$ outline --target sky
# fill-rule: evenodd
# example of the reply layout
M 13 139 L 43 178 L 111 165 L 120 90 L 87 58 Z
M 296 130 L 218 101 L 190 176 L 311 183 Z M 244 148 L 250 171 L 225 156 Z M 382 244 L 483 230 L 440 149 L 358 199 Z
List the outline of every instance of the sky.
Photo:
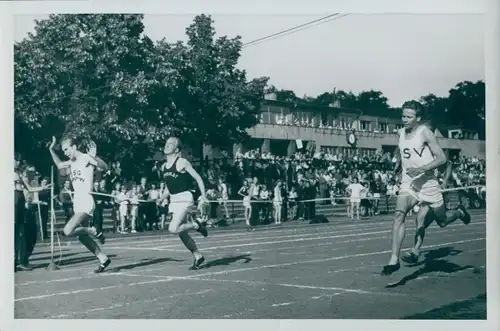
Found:
M 292 90 L 299 96 L 314 96 L 337 89 L 356 93 L 372 89 L 382 91 L 391 107 L 401 106 L 405 101 L 419 98 L 430 93 L 440 96 L 447 96 L 449 90 L 461 81 L 467 80 L 471 81 L 484 80 L 484 19 L 483 15 L 461 14 L 351 14 L 304 30 L 257 44 L 243 49 L 238 67 L 246 70 L 248 79 L 264 76 L 270 77 L 270 83 L 280 89 Z M 324 15 L 212 15 L 218 36 L 241 36 L 244 43 L 320 18 Z M 185 29 L 193 21 L 194 15 L 163 15 L 144 15 L 145 33 L 155 40 L 165 38 L 170 41 L 186 40 Z M 25 15 L 14 18 L 14 39 L 18 41 L 34 30 L 33 19 L 45 19 L 45 15 Z

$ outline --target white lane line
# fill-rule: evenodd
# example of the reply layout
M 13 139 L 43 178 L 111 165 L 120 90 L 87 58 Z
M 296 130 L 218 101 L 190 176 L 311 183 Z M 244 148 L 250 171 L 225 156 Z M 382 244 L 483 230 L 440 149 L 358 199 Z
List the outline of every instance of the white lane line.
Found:
M 64 318 L 71 317 L 77 315 L 86 315 L 93 312 L 98 312 L 120 308 L 136 304 L 149 304 L 164 299 L 168 299 L 181 297 L 202 295 L 207 293 L 216 292 L 211 289 L 207 289 L 202 291 L 191 293 L 183 293 L 172 295 L 167 296 L 157 297 L 153 299 L 143 300 L 135 300 L 127 302 L 106 307 L 98 307 L 88 310 L 73 312 L 68 314 L 54 315 L 47 318 Z
M 232 280 L 205 278 L 192 278 L 188 279 L 179 279 L 182 280 L 210 282 L 230 283 L 243 284 L 249 286 L 253 286 L 257 285 L 262 286 L 271 286 L 304 289 L 318 290 L 325 291 L 340 291 L 345 293 L 366 294 L 375 295 L 398 296 L 408 296 L 408 294 L 399 293 L 383 292 L 375 292 L 362 289 L 353 288 L 331 287 L 320 286 L 306 285 L 297 284 L 281 283 L 271 283 L 259 281 L 239 280 Z
M 317 263 L 353 258 L 386 254 L 390 253 L 390 250 L 385 250 L 383 251 L 371 252 L 355 254 L 351 254 L 340 256 L 318 259 L 298 261 L 293 262 L 264 265 L 244 268 L 231 269 L 215 272 L 210 272 L 195 274 L 190 276 L 174 277 L 165 277 L 165 279 L 157 279 L 148 281 L 99 287 L 78 290 L 53 293 L 49 294 L 16 298 L 15 302 L 44 299 L 53 297 L 100 291 L 125 287 L 129 287 L 143 285 L 163 283 L 178 279 L 184 279 L 208 277 L 219 275 L 224 275 L 255 270 L 304 264 Z M 456 241 L 426 246 L 426 248 L 441 247 L 456 244 L 461 244 L 485 240 L 486 237 L 473 239 Z M 403 250 L 407 251 L 408 249 Z
M 283 243 L 300 242 L 325 239 L 344 238 L 377 234 L 384 234 L 392 232 L 390 229 L 385 229 L 380 231 L 366 232 L 360 232 L 344 234 L 336 234 L 328 236 L 312 237 L 307 237 L 301 236 L 295 239 L 280 240 L 262 241 L 252 242 L 240 244 L 225 245 L 215 246 L 210 246 L 203 249 L 205 250 L 216 250 L 230 248 L 246 247 L 250 246 L 273 245 L 277 243 Z M 151 248 L 122 247 L 115 249 L 134 250 L 151 250 Z M 180 247 L 181 243 L 177 245 L 161 246 L 154 249 L 153 250 L 158 250 L 165 248 L 174 247 Z M 458 224 L 456 225 L 452 225 L 446 228 L 448 229 L 464 228 L 464 225 Z M 483 223 L 476 222 L 474 226 L 482 225 Z
M 273 237 L 277 234 L 284 233 L 308 233 L 312 230 L 320 231 L 322 227 L 327 228 L 335 227 L 337 229 L 344 229 L 366 227 L 377 227 L 383 225 L 387 225 L 389 221 L 372 222 L 368 223 L 354 224 L 336 224 L 333 220 L 329 223 L 315 224 L 305 224 L 301 223 L 291 224 L 290 227 L 281 228 L 275 227 L 259 228 L 258 231 L 249 233 L 244 229 L 226 230 L 210 235 L 210 237 L 215 239 L 231 237 L 242 237 L 255 238 L 255 236 L 268 237 Z M 135 244 L 147 244 L 152 245 L 156 243 L 163 243 L 177 240 L 176 236 L 168 234 L 162 235 L 155 235 L 135 237 L 108 238 L 106 242 L 110 242 L 112 247 L 113 242 L 123 241 L 126 245 Z M 152 238 L 154 240 L 146 240 Z
M 291 255 L 295 256 L 303 254 L 310 253 L 306 251 L 302 252 L 296 252 L 297 249 L 302 248 L 314 248 L 324 246 L 330 246 L 334 244 L 358 243 L 367 241 L 388 238 L 385 236 L 380 237 L 375 237 L 352 239 L 341 241 L 334 241 L 318 243 L 308 245 L 290 246 L 268 249 L 270 250 L 264 250 L 266 252 L 278 253 L 278 255 Z M 166 276 L 159 275 L 147 275 L 144 273 L 155 271 L 165 270 L 165 267 L 155 267 L 153 268 L 140 270 L 136 272 L 133 271 L 128 274 L 132 275 L 132 273 L 146 277 L 161 278 Z M 440 239 L 452 237 L 456 237 L 456 234 L 451 231 L 440 235 Z M 336 271 L 327 271 L 331 273 L 364 269 L 367 266 L 350 269 L 344 269 Z M 250 251 L 238 251 L 239 254 L 251 254 L 264 252 L 262 250 Z M 342 245 L 341 247 L 331 248 L 327 251 L 330 253 L 342 249 L 346 249 Z M 212 256 L 213 259 L 228 257 L 227 253 Z M 476 235 L 483 235 L 483 232 L 468 234 L 468 237 Z M 353 247 L 349 247 L 349 249 L 364 247 L 366 245 L 361 244 Z M 283 252 L 279 253 L 280 250 L 295 250 L 292 252 Z M 251 256 L 252 260 L 255 259 L 255 256 Z M 379 265 L 381 264 L 373 264 L 373 266 Z M 424 246 L 424 250 L 428 246 Z
M 306 224 L 297 222 L 288 224 L 285 224 L 285 227 L 278 229 L 273 226 L 269 226 L 261 228 L 256 232 L 249 234 L 266 234 L 272 236 L 273 233 L 277 233 L 298 232 L 304 230 L 307 232 L 311 229 L 318 230 L 325 228 L 335 227 L 339 229 L 343 228 L 376 227 L 382 225 L 386 225 L 390 227 L 392 224 L 392 215 L 380 215 L 375 217 L 380 219 L 379 221 L 365 222 L 354 224 L 337 224 L 336 221 L 346 222 L 350 220 L 345 217 L 340 218 L 332 216 L 329 218 L 330 222 L 328 223 L 312 224 Z M 176 239 L 175 237 L 169 234 L 161 235 L 155 235 L 129 236 L 110 238 L 106 239 L 112 246 L 114 242 L 122 242 L 127 245 L 148 242 L 148 243 L 163 242 Z M 244 228 L 239 229 L 228 229 L 216 232 L 209 237 L 216 238 L 220 238 L 236 236 L 249 235 Z M 485 211 L 470 210 L 469 212 L 474 218 L 479 217 L 484 218 L 486 215 Z M 62 245 L 71 244 L 79 245 L 78 241 L 71 241 L 73 242 L 62 243 Z M 410 217 L 408 220 L 409 225 L 413 225 L 414 217 Z M 47 248 L 49 245 L 39 245 L 39 247 Z M 269 233 L 265 231 L 269 229 Z M 152 238 L 154 240 L 147 240 Z
M 298 303 L 298 301 L 291 301 L 293 302 L 288 302 L 273 304 L 270 306 L 273 307 L 288 306 L 294 304 L 294 303 Z
M 391 225 L 384 224 L 387 226 L 367 226 L 361 227 L 357 226 L 353 229 L 343 230 L 339 229 L 327 230 L 319 232 L 300 233 L 296 233 L 288 235 L 284 235 L 285 232 L 274 231 L 263 235 L 252 235 L 256 232 L 243 236 L 236 236 L 233 238 L 225 240 L 218 240 L 218 238 L 209 236 L 207 240 L 203 241 L 208 243 L 217 242 L 217 244 L 226 243 L 235 243 L 234 246 L 227 246 L 230 247 L 240 247 L 236 242 L 251 242 L 249 243 L 242 243 L 241 246 L 249 245 L 250 243 L 261 244 L 267 244 L 277 238 L 281 239 L 288 238 L 298 238 L 300 239 L 320 235 L 339 235 L 345 233 L 354 235 L 359 232 L 367 231 L 368 229 L 377 230 L 382 230 L 391 231 Z M 167 241 L 169 242 L 163 241 L 154 242 L 152 241 L 144 242 L 138 245 L 121 245 L 105 246 L 104 249 L 144 250 L 163 250 L 169 248 L 179 248 L 184 249 L 183 244 L 179 242 L 177 238 Z M 482 219 L 468 225 L 471 226 L 485 225 L 484 219 Z M 459 224 L 453 224 L 446 228 L 461 228 L 465 225 Z M 411 231 L 414 227 L 409 227 L 406 229 Z M 267 242 L 261 242 L 261 240 L 267 240 Z
M 332 245 L 362 242 L 386 238 L 386 236 L 379 236 L 377 237 L 361 238 L 338 241 L 333 241 L 317 243 L 305 245 L 297 245 L 281 247 L 274 247 L 264 250 L 267 252 L 271 252 L 276 253 L 285 250 L 293 250 L 295 251 L 300 248 L 313 248 L 323 246 L 328 246 Z M 44 284 L 61 282 L 85 279 L 89 279 L 104 276 L 111 276 L 115 275 L 119 277 L 120 273 L 104 273 L 99 276 L 89 272 L 89 276 L 73 277 L 52 280 L 32 281 L 14 284 L 17 286 L 23 286 L 37 284 Z M 453 227 L 447 227 L 441 236 L 442 239 L 451 235 L 455 237 L 455 229 L 449 230 Z M 140 272 L 148 272 L 162 270 L 166 269 L 165 265 L 160 267 L 155 267 L 141 270 Z M 241 254 L 253 254 L 262 252 L 262 249 L 242 252 L 236 251 Z M 215 258 L 224 257 L 228 254 L 222 254 L 219 256 L 212 256 Z M 340 247 L 329 250 L 334 251 L 344 247 Z M 481 233 L 470 233 L 469 235 L 483 234 Z M 357 233 L 360 235 L 366 235 L 366 233 Z M 275 241 L 276 245 L 281 241 Z M 203 251 L 210 251 L 204 248 Z M 185 254 L 185 249 L 181 251 Z M 255 260 L 256 256 L 251 258 Z M 74 268 L 71 270 L 78 270 Z M 112 269 L 117 267 L 113 266 Z
M 380 229 L 380 225 L 372 226 L 358 227 L 350 225 L 355 229 L 332 229 L 332 231 L 300 231 L 302 232 L 294 231 L 282 231 L 278 230 L 264 233 L 258 232 L 244 233 L 237 235 L 232 235 L 230 239 L 222 240 L 215 236 L 209 236 L 206 241 L 214 241 L 218 243 L 240 242 L 266 240 L 278 238 L 294 238 L 301 237 L 316 236 L 320 233 L 324 235 L 329 234 L 352 233 L 365 231 L 370 228 Z M 164 240 L 142 242 L 138 245 L 131 246 L 126 242 L 128 248 L 150 249 L 163 248 L 182 247 L 182 245 L 175 236 L 171 236 L 168 241 Z M 111 245 L 106 245 L 105 248 L 120 248 L 125 246 Z M 158 244 L 164 244 L 159 247 Z

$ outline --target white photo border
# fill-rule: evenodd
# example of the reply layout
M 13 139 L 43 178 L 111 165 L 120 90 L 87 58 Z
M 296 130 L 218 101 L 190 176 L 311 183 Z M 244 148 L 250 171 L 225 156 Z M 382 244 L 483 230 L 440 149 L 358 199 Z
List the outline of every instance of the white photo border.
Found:
M 14 1 L 0 2 L 0 60 L 1 65 L 0 90 L 2 137 L 0 179 L 2 191 L 0 199 L 4 213 L 0 244 L 0 262 L 2 266 L 0 286 L 0 331 L 6 331 L 26 329 L 75 330 L 93 330 L 117 328 L 121 331 L 144 329 L 153 330 L 179 329 L 184 330 L 206 330 L 214 327 L 220 330 L 296 330 L 366 329 L 381 328 L 385 330 L 433 329 L 444 330 L 500 330 L 499 318 L 493 313 L 500 310 L 499 271 L 499 242 L 500 226 L 497 218 L 500 214 L 500 204 L 496 194 L 500 181 L 500 173 L 496 168 L 500 163 L 500 134 L 496 130 L 500 122 L 500 72 L 499 68 L 500 50 L 500 5 L 498 0 L 471 1 L 467 0 L 414 0 L 410 1 L 392 0 L 345 0 L 310 0 L 306 1 L 276 0 L 233 1 L 227 0 L 155 1 L 118 0 L 96 1 L 75 0 L 71 1 Z M 349 13 L 391 13 L 395 14 L 410 13 L 428 14 L 437 13 L 464 14 L 485 14 L 485 52 L 487 135 L 486 153 L 487 157 L 487 282 L 488 296 L 487 301 L 488 321 L 430 321 L 338 320 L 247 320 L 243 323 L 237 320 L 217 320 L 213 321 L 191 320 L 13 320 L 14 273 L 12 273 L 13 221 L 12 167 L 13 147 L 13 16 L 19 14 L 80 13 L 96 13 L 106 13 L 185 14 L 206 12 L 212 14 L 282 14 L 321 14 L 334 12 Z

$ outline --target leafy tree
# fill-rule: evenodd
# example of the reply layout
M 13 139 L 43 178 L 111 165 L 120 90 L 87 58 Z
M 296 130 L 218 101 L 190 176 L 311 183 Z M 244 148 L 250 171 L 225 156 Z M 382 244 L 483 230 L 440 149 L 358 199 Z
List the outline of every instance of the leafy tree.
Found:
M 142 15 L 106 15 L 51 15 L 48 20 L 36 22 L 36 33 L 15 45 L 15 122 L 16 150 L 26 156 L 32 156 L 31 162 L 38 160 L 43 164 L 49 159 L 44 144 L 53 135 L 57 136 L 78 134 L 94 139 L 99 144 L 99 153 L 110 159 L 120 159 L 124 165 L 136 166 L 149 157 L 163 144 L 165 136 L 171 133 L 177 133 L 200 146 L 202 142 L 227 146 L 234 141 L 241 141 L 248 137 L 246 129 L 255 125 L 267 78 L 255 79 L 248 83 L 245 71 L 235 68 L 242 48 L 240 38 L 229 39 L 225 37 L 214 39 L 215 32 L 210 17 L 201 14 L 186 31 L 189 38 L 188 43 L 168 43 L 165 39 L 154 44 L 143 32 Z
M 438 97 L 433 94 L 428 94 L 428 95 L 421 97 L 419 101 L 424 108 L 425 112 L 425 119 L 429 121 L 433 126 L 438 127 L 448 124 L 450 120 L 449 114 L 446 107 L 447 99 L 442 97 Z
M 276 99 L 277 101 L 294 103 L 298 103 L 307 102 L 305 98 L 298 98 L 294 91 L 288 90 L 282 90 L 284 89 L 279 90 L 274 86 L 270 86 L 267 90 L 266 88 L 266 93 L 275 93 L 276 95 Z
M 447 108 L 450 117 L 454 119 L 453 125 L 454 124 L 462 126 L 466 129 L 471 129 L 477 131 L 481 139 L 485 139 L 485 85 L 483 81 L 478 81 L 474 83 L 469 81 L 464 81 L 457 84 L 454 88 L 450 89 L 448 98 L 447 99 Z
M 420 98 L 420 102 L 426 111 L 426 120 L 431 121 L 434 126 L 444 128 L 451 126 L 458 126 L 464 129 L 477 131 L 480 139 L 485 139 L 485 86 L 484 82 L 480 81 L 473 83 L 469 81 L 464 81 L 456 84 L 449 92 L 448 97 L 439 97 L 433 94 L 429 94 Z
M 205 143 L 224 148 L 230 148 L 233 143 L 243 141 L 249 137 L 246 130 L 256 124 L 268 79 L 260 78 L 247 81 L 245 71 L 236 67 L 241 52 L 242 44 L 240 36 L 231 39 L 225 36 L 215 39 L 215 31 L 211 17 L 206 15 L 200 15 L 195 18 L 193 23 L 186 29 L 188 40 L 186 45 L 178 43 L 173 46 L 163 41 L 158 46 L 160 51 L 170 55 L 175 54 L 179 61 L 171 66 L 177 68 L 179 75 L 171 100 L 174 108 L 170 109 L 170 118 L 175 118 L 175 122 L 170 122 L 170 131 L 179 133 L 195 147 L 201 147 Z
M 148 62 L 154 50 L 152 41 L 143 35 L 142 15 L 51 15 L 47 20 L 36 22 L 36 34 L 32 35 L 15 45 L 15 107 L 16 131 L 16 143 L 16 148 L 25 154 L 27 150 L 35 148 L 43 159 L 48 153 L 42 149 L 44 141 L 48 141 L 52 135 L 82 135 L 97 140 L 100 149 L 99 153 L 109 157 L 115 156 L 122 157 L 127 155 L 115 154 L 121 150 L 126 154 L 143 150 L 139 147 L 144 131 L 144 122 L 155 120 L 144 115 L 148 105 L 148 87 L 157 84 L 155 76 L 148 76 L 154 69 Z M 31 141 L 25 138 L 32 136 Z
M 368 90 L 370 91 L 364 91 L 358 94 L 357 99 L 357 103 L 358 107 L 362 110 L 367 109 L 376 111 L 379 110 L 385 110 L 389 109 L 388 100 L 381 91 Z

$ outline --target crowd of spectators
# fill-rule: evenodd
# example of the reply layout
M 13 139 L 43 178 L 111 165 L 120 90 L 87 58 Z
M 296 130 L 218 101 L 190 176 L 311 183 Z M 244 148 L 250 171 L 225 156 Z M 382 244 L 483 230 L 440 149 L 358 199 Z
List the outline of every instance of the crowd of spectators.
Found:
M 364 198 L 397 195 L 399 178 L 393 172 L 395 157 L 389 153 L 378 152 L 374 155 L 347 157 L 343 155 L 324 152 L 315 152 L 299 151 L 288 157 L 278 156 L 256 150 L 251 150 L 244 153 L 237 152 L 234 159 L 213 160 L 197 166 L 199 171 L 204 177 L 209 199 L 215 200 L 240 199 L 248 226 L 272 222 L 278 223 L 291 219 L 301 219 L 308 220 L 315 217 L 316 204 L 344 204 L 349 193 L 348 186 L 357 180 L 364 188 Z M 165 187 L 161 162 L 156 162 L 138 178 L 123 173 L 119 162 L 111 162 L 109 171 L 96 175 L 95 191 L 105 195 L 95 195 L 96 205 L 94 216 L 94 223 L 98 228 L 102 228 L 104 210 L 109 209 L 115 222 L 117 231 L 121 233 L 163 229 L 168 218 L 168 204 L 164 202 L 157 202 Z M 485 185 L 485 161 L 477 158 L 466 158 L 461 156 L 451 159 L 454 164 L 453 185 L 460 186 Z M 27 216 L 40 226 L 39 236 L 47 239 L 48 209 L 51 197 L 45 192 L 30 194 L 26 194 Z M 71 183 L 63 172 L 62 174 L 55 201 L 56 206 L 64 211 L 67 220 L 72 215 Z M 229 211 L 226 202 L 212 202 L 207 210 L 200 209 L 202 216 L 211 224 L 216 224 L 220 220 L 230 220 L 235 218 Z M 28 174 L 33 186 L 37 186 L 49 180 L 31 166 L 20 160 L 19 168 Z M 363 203 L 366 213 L 377 214 L 377 200 L 373 199 L 374 203 Z M 315 202 L 297 203 L 303 200 L 321 199 Z M 280 207 L 279 215 L 273 212 Z M 246 197 L 252 203 L 244 203 Z

